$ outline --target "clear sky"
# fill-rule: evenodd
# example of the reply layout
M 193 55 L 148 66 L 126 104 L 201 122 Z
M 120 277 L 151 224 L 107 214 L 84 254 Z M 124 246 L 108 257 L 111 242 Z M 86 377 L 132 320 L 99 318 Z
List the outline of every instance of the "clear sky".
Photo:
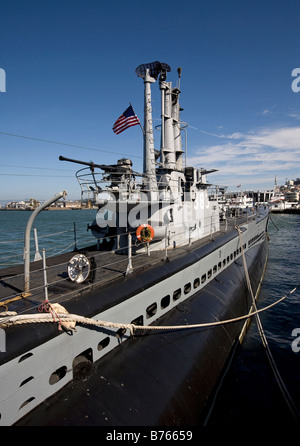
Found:
M 142 171 L 142 133 L 139 126 L 132 127 L 116 136 L 111 126 L 131 102 L 139 118 L 143 121 L 143 81 L 134 74 L 138 65 L 157 60 L 169 64 L 172 70 L 167 79 L 176 83 L 178 67 L 182 67 L 181 91 L 182 120 L 188 123 L 188 164 L 220 170 L 208 177 L 210 181 L 234 191 L 240 183 L 243 189 L 265 190 L 273 187 L 276 174 L 279 184 L 284 184 L 285 180 L 300 177 L 300 94 L 292 90 L 292 71 L 300 66 L 300 0 L 170 0 L 145 2 L 134 0 L 125 1 L 115 0 L 0 0 L 0 66 L 6 73 L 6 92 L 0 92 L 0 200 L 29 198 L 48 199 L 61 190 L 66 190 L 70 199 L 80 198 L 80 190 L 74 175 L 79 166 L 57 160 L 59 155 L 102 164 L 113 163 L 124 155 L 132 158 L 134 170 Z M 159 91 L 157 82 L 153 87 L 153 117 L 155 124 L 159 124 L 160 112 Z M 156 133 L 155 144 L 159 150 L 160 134 Z

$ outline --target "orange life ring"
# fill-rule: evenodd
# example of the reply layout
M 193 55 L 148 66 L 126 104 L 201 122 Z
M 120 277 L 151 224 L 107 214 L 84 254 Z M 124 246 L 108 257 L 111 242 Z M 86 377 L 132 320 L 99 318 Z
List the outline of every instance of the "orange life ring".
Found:
M 154 230 L 152 226 L 148 224 L 142 224 L 137 228 L 136 233 L 137 238 L 142 242 L 149 242 L 153 239 L 154 235 Z

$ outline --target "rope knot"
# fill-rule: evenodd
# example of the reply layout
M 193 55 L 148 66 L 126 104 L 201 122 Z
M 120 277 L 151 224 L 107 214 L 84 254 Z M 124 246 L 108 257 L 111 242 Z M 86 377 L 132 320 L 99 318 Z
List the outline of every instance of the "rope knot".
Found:
M 51 313 L 51 314 L 53 318 L 53 322 L 58 322 L 58 328 L 61 332 L 64 328 L 67 332 L 71 333 L 72 331 L 76 331 L 75 326 L 76 326 L 76 322 L 66 322 L 62 323 L 62 321 L 59 315 L 60 314 L 69 314 L 67 310 L 62 306 L 58 303 L 50 304 L 49 301 L 44 301 L 38 308 L 39 313 L 40 312 L 46 312 Z

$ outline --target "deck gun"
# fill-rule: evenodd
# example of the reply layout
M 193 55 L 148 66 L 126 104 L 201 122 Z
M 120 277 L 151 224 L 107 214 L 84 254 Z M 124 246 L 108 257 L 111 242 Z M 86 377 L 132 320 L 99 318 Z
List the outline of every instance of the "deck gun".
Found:
M 77 160 L 72 159 L 61 156 L 59 156 L 59 160 L 62 161 L 66 161 L 75 163 L 83 165 L 90 167 L 91 172 L 94 172 L 95 167 L 96 168 L 101 168 L 99 169 L 106 171 L 104 172 L 126 173 L 133 173 L 131 168 L 132 164 L 132 161 L 124 158 L 119 160 L 118 160 L 117 164 L 109 165 L 100 164 L 96 164 L 93 162 L 88 162 Z

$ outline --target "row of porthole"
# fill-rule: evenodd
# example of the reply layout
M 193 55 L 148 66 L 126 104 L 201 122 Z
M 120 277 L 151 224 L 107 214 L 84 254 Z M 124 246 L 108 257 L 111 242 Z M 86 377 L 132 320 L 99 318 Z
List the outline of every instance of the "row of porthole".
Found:
M 241 253 L 241 248 L 238 248 L 238 249 L 229 255 L 221 261 L 216 265 L 215 265 L 206 273 L 201 276 L 201 284 L 205 283 L 207 279 L 211 278 L 213 274 L 220 270 L 228 264 L 233 260 L 235 260 L 237 256 Z M 245 250 L 246 246 L 246 245 L 242 246 Z M 196 288 L 195 285 L 194 283 L 194 287 Z M 194 280 L 198 280 L 200 279 L 196 279 Z M 196 286 L 199 286 L 200 282 L 199 284 Z
M 64 365 L 50 375 L 49 384 L 51 385 L 55 384 L 61 380 L 65 376 L 67 372 L 67 367 Z M 157 311 L 157 304 L 153 303 L 147 307 L 146 312 L 146 317 L 149 318 L 155 315 Z M 93 362 L 92 357 L 92 349 L 88 349 L 76 357 L 73 362 L 74 363 L 78 357 L 84 358 L 88 361 Z M 110 338 L 111 337 L 107 336 L 99 342 L 97 348 L 99 352 L 108 346 L 110 342 Z M 171 298 L 169 294 L 161 299 L 161 308 L 163 309 L 169 306 Z M 136 325 L 143 325 L 143 321 L 144 319 L 142 314 L 131 322 Z M 175 290 L 173 294 L 173 300 L 175 301 L 180 298 L 182 292 L 180 287 L 179 289 Z M 126 333 L 126 329 L 121 328 L 116 331 L 115 337 L 120 338 Z M 184 287 L 184 294 L 188 294 L 191 290 L 191 284 L 187 283 Z M 25 403 L 24 404 L 20 407 L 24 407 Z M 26 402 L 30 402 L 29 400 Z
M 237 255 L 241 253 L 241 248 L 239 248 L 216 265 L 201 276 L 201 284 L 204 284 L 208 278 L 209 278 L 219 270 L 231 261 L 236 258 Z M 48 384 L 53 385 L 60 381 L 67 374 L 67 367 L 63 366 L 51 374 Z M 146 318 L 149 319 L 153 317 L 157 312 L 157 303 L 155 302 L 146 307 Z M 160 303 L 161 309 L 165 309 L 170 305 L 171 299 L 170 295 L 167 295 L 162 298 Z M 100 341 L 97 347 L 98 351 L 100 351 L 108 346 L 110 342 L 110 337 L 108 336 L 101 341 Z M 179 288 L 173 292 L 173 301 L 177 301 L 182 295 L 182 289 Z M 190 282 L 189 282 L 183 286 L 183 291 L 185 295 L 189 293 L 192 287 Z M 143 317 L 142 315 L 131 322 L 136 325 L 143 325 Z M 200 279 L 198 276 L 193 282 L 194 290 L 200 286 Z M 125 334 L 126 330 L 121 328 L 116 333 L 116 337 L 119 338 Z M 31 397 L 22 404 L 19 409 L 21 409 L 36 398 Z M 79 357 L 83 357 L 92 362 L 91 358 L 87 358 L 87 351 L 76 357 L 74 361 Z M 31 381 L 35 377 L 31 376 L 20 384 L 20 387 Z M 29 354 L 22 356 L 19 361 L 20 362 L 33 355 L 30 352 Z M 245 250 L 246 245 L 242 246 Z M 91 349 L 87 350 L 91 352 Z M 0 418 L 1 420 L 1 413 Z
M 238 249 L 225 258 L 222 263 L 221 261 L 216 265 L 215 265 L 205 273 L 201 277 L 201 284 L 205 284 L 206 280 L 211 278 L 213 274 L 214 274 L 231 261 L 235 259 L 237 255 L 241 254 L 241 248 Z M 155 302 L 147 307 L 146 312 L 146 318 L 149 319 L 155 315 L 157 311 L 157 303 Z M 169 294 L 161 299 L 161 309 L 165 309 L 169 306 L 171 299 Z M 173 294 L 173 301 L 177 300 L 181 297 L 182 291 L 180 287 L 179 289 L 175 290 Z M 191 282 L 188 283 L 183 286 L 184 294 L 188 294 L 191 290 Z M 193 285 L 195 290 L 200 286 L 200 279 L 198 276 L 194 281 Z M 246 245 L 242 246 L 245 250 Z
M 73 378 L 75 374 L 75 367 L 79 368 L 78 367 L 78 363 L 79 364 L 84 362 L 92 364 L 93 360 L 92 359 L 92 349 L 88 349 L 75 357 L 73 361 Z M 53 385 L 57 383 L 66 376 L 68 370 L 67 366 L 63 366 L 58 369 L 52 373 L 49 379 L 49 385 Z M 99 351 L 106 347 L 110 343 L 110 339 L 111 338 L 107 337 L 98 343 L 98 349 Z M 19 410 L 23 409 L 28 404 L 35 400 L 35 397 L 30 397 L 20 405 Z M 34 379 L 34 377 L 30 376 L 21 383 L 20 386 L 21 387 L 25 385 Z M 34 355 L 31 353 L 27 353 L 29 354 L 24 355 L 19 359 L 19 363 Z M 0 418 L 1 420 L 1 413 Z
M 68 371 L 67 366 L 63 366 L 58 369 L 52 373 L 49 379 L 49 385 L 53 385 L 60 381 L 60 380 L 64 378 Z M 73 360 L 73 366 L 77 358 L 83 358 L 87 361 L 92 362 L 91 357 L 91 349 L 89 349 L 79 355 Z M 110 339 L 111 338 L 107 337 L 101 341 L 98 345 L 98 349 L 99 351 L 106 347 L 109 343 Z M 36 399 L 32 396 L 25 401 L 20 405 L 19 410 L 23 409 L 23 408 Z M 31 352 L 24 355 L 20 358 L 18 362 L 21 363 L 34 355 Z M 22 387 L 31 381 L 34 380 L 34 376 L 31 376 L 22 381 L 19 387 Z M 1 413 L 0 418 L 1 420 Z
M 92 364 L 93 361 L 92 356 L 92 349 L 90 348 L 75 357 L 73 361 L 73 378 L 75 374 L 75 366 L 78 370 L 78 365 L 84 362 Z M 51 375 L 49 379 L 49 384 L 53 385 L 57 383 L 66 376 L 68 370 L 67 366 L 63 366 L 58 369 L 54 371 Z M 110 342 L 110 338 L 108 335 L 106 338 L 102 339 L 99 343 L 97 347 L 98 351 L 100 351 L 108 346 Z M 32 396 L 25 401 L 20 405 L 19 410 L 23 409 L 23 408 L 36 399 Z M 20 358 L 18 362 L 20 363 L 28 359 L 34 355 L 31 352 L 24 355 Z M 34 376 L 31 376 L 21 382 L 20 387 L 22 387 L 31 381 L 34 380 Z M 116 334 L 117 338 L 121 336 L 121 333 L 118 331 Z M 1 412 L 0 414 L 0 420 L 1 418 Z
M 231 261 L 235 259 L 237 255 L 241 254 L 241 248 L 238 249 L 225 258 L 222 263 L 221 261 L 216 265 L 215 265 L 206 273 L 201 276 L 201 284 L 205 283 L 207 279 L 211 278 L 215 273 Z M 146 308 L 146 318 L 149 319 L 153 317 L 157 312 L 158 305 L 155 301 Z M 171 299 L 170 295 L 167 295 L 162 298 L 160 303 L 161 309 L 165 309 L 170 305 Z M 181 297 L 183 289 L 179 288 L 173 292 L 173 301 L 177 301 Z M 185 295 L 191 291 L 192 287 L 190 282 L 184 285 L 183 290 Z M 143 317 L 142 315 L 134 321 L 131 322 L 137 325 L 143 325 Z M 198 276 L 194 281 L 193 285 L 196 290 L 200 285 L 200 279 Z M 117 333 L 117 337 L 121 337 L 126 331 L 125 329 L 119 329 Z M 246 245 L 242 246 L 245 250 Z

